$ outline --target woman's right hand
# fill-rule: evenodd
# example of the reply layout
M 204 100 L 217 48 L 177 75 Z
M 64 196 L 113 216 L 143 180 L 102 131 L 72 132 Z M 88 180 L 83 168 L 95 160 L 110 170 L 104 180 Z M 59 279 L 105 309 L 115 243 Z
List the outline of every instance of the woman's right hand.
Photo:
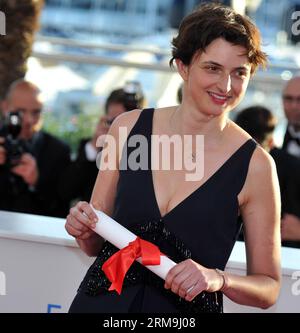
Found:
M 75 206 L 71 208 L 66 220 L 65 228 L 69 234 L 77 239 L 85 240 L 97 234 L 91 229 L 95 228 L 97 221 L 98 223 L 98 218 L 89 203 L 83 201 L 79 201 Z

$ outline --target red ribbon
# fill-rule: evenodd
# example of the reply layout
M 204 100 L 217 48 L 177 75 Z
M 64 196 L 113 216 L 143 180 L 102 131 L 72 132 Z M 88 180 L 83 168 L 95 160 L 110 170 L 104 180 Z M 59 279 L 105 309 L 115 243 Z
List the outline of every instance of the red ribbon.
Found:
M 122 249 L 117 252 L 113 255 L 103 264 L 102 269 L 108 278 L 112 283 L 109 289 L 109 291 L 113 290 L 117 291 L 120 296 L 122 287 L 125 276 L 130 267 L 137 258 L 142 257 L 142 265 L 159 265 L 161 252 L 157 246 L 149 242 L 144 240 L 137 237 L 134 241 L 129 243 L 129 245 Z

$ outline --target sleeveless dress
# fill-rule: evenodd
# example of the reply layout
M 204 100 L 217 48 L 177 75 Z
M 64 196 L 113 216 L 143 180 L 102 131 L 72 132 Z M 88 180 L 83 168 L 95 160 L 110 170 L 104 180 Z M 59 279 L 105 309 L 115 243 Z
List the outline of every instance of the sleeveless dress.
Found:
M 120 170 L 114 212 L 112 218 L 140 237 L 157 245 L 162 252 L 178 263 L 186 259 L 190 258 L 208 268 L 217 268 L 224 270 L 241 227 L 238 217 L 238 195 L 244 184 L 247 174 L 249 163 L 257 144 L 252 138 L 247 141 L 203 184 L 165 215 L 161 216 L 154 192 L 151 165 L 151 138 L 154 109 L 144 109 L 130 133 L 125 144 L 129 155 L 137 147 L 129 147 L 128 142 L 131 137 L 137 134 L 143 134 L 147 139 L 149 147 L 148 152 L 148 170 Z M 110 283 L 101 269 L 104 262 L 113 254 L 119 250 L 106 241 L 97 258 L 88 271 L 78 290 L 77 294 L 70 308 L 71 313 L 81 312 L 96 313 L 178 313 L 223 312 L 223 296 L 221 292 L 202 292 L 191 303 L 170 291 L 165 289 L 163 280 L 137 262 L 132 265 L 125 278 L 121 295 L 108 290 Z M 123 153 L 121 164 L 125 158 Z

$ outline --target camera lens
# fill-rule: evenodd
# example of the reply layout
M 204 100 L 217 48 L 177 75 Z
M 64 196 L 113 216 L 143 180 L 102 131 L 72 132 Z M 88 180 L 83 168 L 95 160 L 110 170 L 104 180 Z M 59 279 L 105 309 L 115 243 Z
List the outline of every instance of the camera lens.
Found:
M 124 90 L 126 99 L 125 103 L 125 107 L 127 111 L 133 110 L 141 107 L 143 96 L 140 83 L 136 81 L 128 81 L 125 83 Z
M 22 112 L 16 111 L 10 111 L 5 118 L 3 132 L 4 132 L 5 140 L 4 147 L 6 151 L 6 165 L 10 168 L 15 166 L 19 164 L 22 155 L 25 151 L 25 147 L 23 143 L 22 139 L 18 138 L 22 128 Z
M 13 111 L 8 113 L 6 120 L 7 133 L 12 136 L 12 138 L 16 139 L 19 135 L 21 131 L 22 127 L 22 116 L 20 112 L 16 111 Z

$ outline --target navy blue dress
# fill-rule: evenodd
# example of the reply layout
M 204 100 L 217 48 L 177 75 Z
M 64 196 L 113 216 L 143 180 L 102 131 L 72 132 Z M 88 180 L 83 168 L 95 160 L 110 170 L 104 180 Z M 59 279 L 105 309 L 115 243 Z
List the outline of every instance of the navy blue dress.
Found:
M 148 155 L 148 170 L 120 170 L 114 213 L 112 217 L 121 224 L 144 239 L 150 241 L 159 246 L 160 250 L 176 262 L 190 258 L 208 268 L 215 268 L 224 269 L 229 258 L 241 226 L 238 217 L 238 195 L 244 185 L 251 157 L 256 147 L 256 141 L 249 139 L 202 185 L 164 216 L 162 217 L 155 197 L 151 167 L 151 148 Z M 164 281 L 137 262 L 132 265 L 125 278 L 121 295 L 107 290 L 110 284 L 101 269 L 103 263 L 114 253 L 118 250 L 110 243 L 106 242 L 95 261 L 88 271 L 78 290 L 77 294 L 70 308 L 70 312 L 127 313 L 131 312 L 154 313 L 176 313 L 223 312 L 223 300 L 221 292 L 202 292 L 192 302 L 188 302 L 164 287 Z M 142 134 L 146 136 L 150 149 L 154 109 L 144 109 L 126 140 L 136 134 Z M 135 148 L 127 146 L 128 152 L 127 157 Z

